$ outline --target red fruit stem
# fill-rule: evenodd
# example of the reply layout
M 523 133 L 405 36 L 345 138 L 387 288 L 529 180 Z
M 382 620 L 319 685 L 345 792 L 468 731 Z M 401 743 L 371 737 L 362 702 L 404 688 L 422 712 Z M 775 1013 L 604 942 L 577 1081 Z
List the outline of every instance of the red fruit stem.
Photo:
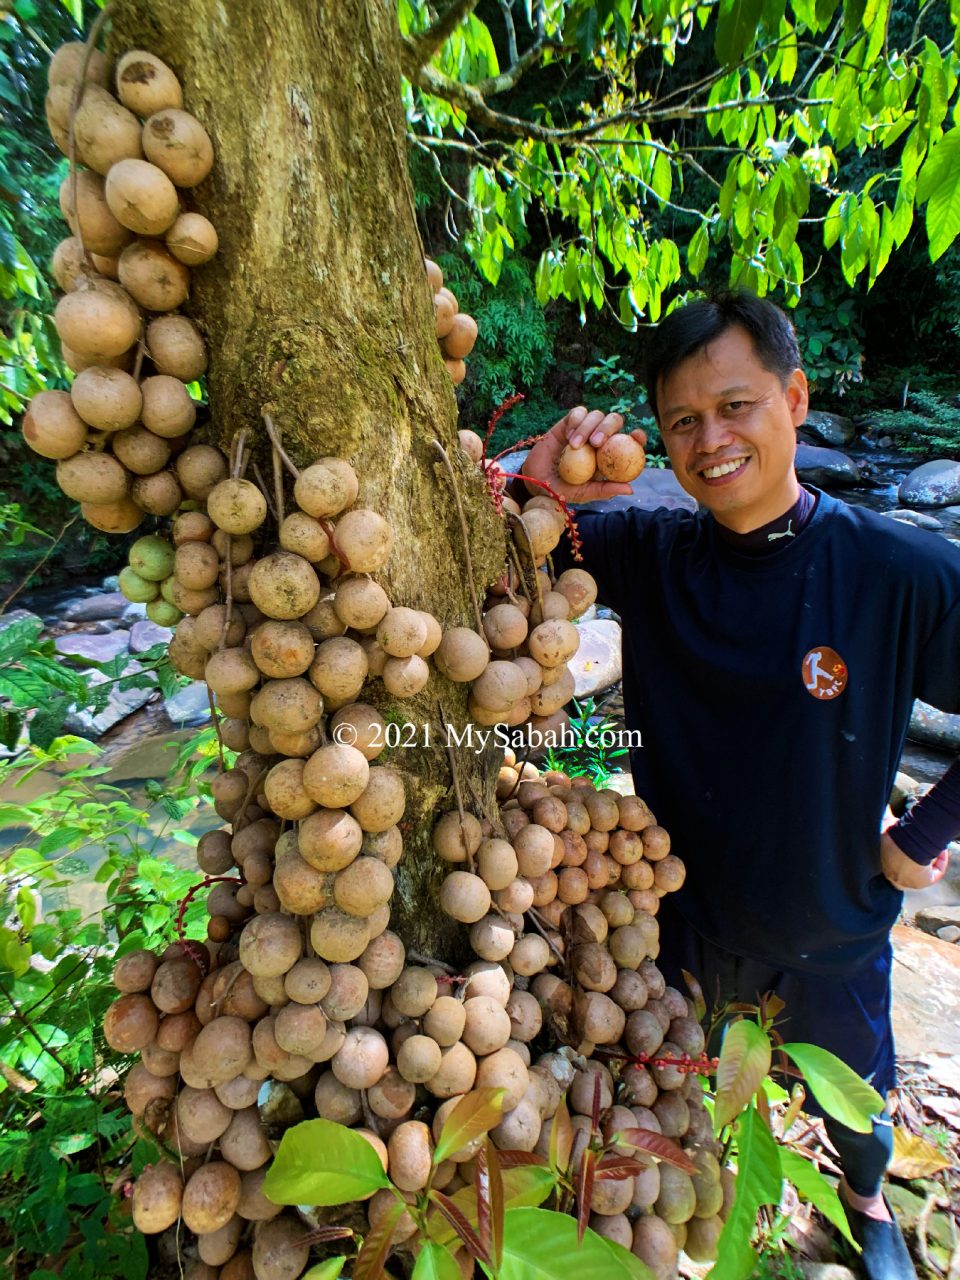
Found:
M 242 885 L 245 881 L 242 876 L 222 876 L 209 876 L 189 889 L 187 893 L 180 902 L 175 922 L 175 931 L 180 942 L 185 943 L 189 942 L 184 935 L 184 918 L 187 906 L 196 894 L 205 887 L 218 882 L 234 882 Z

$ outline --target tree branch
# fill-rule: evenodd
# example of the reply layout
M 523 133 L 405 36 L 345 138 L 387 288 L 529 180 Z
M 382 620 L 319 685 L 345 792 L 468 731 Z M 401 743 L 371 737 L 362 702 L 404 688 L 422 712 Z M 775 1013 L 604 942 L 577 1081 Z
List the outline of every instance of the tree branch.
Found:
M 504 23 L 506 35 L 509 61 L 511 66 L 518 62 L 518 50 L 515 25 L 513 20 L 512 7 L 512 0 L 499 0 L 499 5 Z
M 418 35 L 404 38 L 401 53 L 401 69 L 408 80 L 416 80 L 418 72 L 428 64 L 463 19 L 471 14 L 479 0 L 452 0 L 448 7 L 430 27 Z

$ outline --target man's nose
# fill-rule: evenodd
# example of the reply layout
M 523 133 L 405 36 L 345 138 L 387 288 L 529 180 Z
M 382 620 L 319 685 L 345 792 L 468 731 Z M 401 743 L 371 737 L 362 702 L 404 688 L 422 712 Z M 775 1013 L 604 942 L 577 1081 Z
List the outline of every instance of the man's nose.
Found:
M 701 418 L 697 434 L 696 443 L 698 450 L 704 453 L 714 452 L 729 445 L 733 438 L 729 425 L 719 413 L 707 412 Z

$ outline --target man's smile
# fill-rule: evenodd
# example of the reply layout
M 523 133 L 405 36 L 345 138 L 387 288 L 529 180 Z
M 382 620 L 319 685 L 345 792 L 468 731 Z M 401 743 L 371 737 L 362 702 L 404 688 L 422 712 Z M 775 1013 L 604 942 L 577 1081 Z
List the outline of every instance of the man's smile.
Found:
M 730 482 L 741 474 L 749 461 L 748 456 L 740 456 L 725 460 L 719 463 L 713 463 L 697 470 L 699 478 L 712 485 Z

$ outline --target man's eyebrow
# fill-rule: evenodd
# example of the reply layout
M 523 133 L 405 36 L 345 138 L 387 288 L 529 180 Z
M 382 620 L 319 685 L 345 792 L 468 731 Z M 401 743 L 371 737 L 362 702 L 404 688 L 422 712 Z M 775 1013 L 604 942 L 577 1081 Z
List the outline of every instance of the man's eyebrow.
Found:
M 717 393 L 716 398 L 721 399 L 741 393 L 753 391 L 753 388 L 748 384 L 743 384 L 726 388 Z M 670 406 L 664 410 L 665 416 L 688 412 L 692 410 L 692 406 L 681 404 L 682 405 Z

